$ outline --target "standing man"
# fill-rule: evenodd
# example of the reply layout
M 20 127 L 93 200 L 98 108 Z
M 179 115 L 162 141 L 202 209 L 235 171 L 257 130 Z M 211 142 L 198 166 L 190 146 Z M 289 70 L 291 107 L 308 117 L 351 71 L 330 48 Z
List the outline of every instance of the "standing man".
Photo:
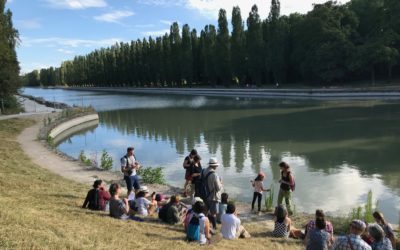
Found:
M 129 196 L 134 187 L 135 191 L 139 190 L 140 189 L 140 185 L 138 176 L 136 171 L 140 168 L 140 165 L 136 160 L 134 153 L 134 148 L 132 147 L 128 147 L 127 150 L 127 154 L 123 157 L 121 159 L 121 171 L 124 175 L 124 179 L 126 183 L 127 187 L 127 196 Z
M 201 176 L 202 177 L 202 181 L 206 186 L 207 194 L 204 198 L 209 211 L 209 218 L 212 224 L 214 231 L 216 228 L 216 218 L 218 211 L 219 204 L 221 201 L 221 195 L 223 186 L 220 177 L 216 174 L 216 169 L 219 165 L 219 164 L 216 158 L 211 158 L 209 161 L 208 168 L 204 169 Z
M 280 184 L 280 188 L 278 196 L 278 205 L 279 205 L 283 203 L 283 199 L 285 199 L 286 207 L 289 214 L 290 215 L 292 215 L 291 204 L 291 196 L 292 190 L 294 186 L 294 178 L 290 170 L 290 166 L 285 162 L 280 162 L 279 166 L 281 170 L 281 179 L 279 180 Z

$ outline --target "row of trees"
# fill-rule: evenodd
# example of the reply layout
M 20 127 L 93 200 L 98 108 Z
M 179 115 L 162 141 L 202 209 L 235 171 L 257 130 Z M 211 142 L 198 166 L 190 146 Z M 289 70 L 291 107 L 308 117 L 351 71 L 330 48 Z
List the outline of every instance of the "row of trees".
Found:
M 9 10 L 5 10 L 6 0 L 0 0 L 0 91 L 1 107 L 2 111 L 7 108 L 16 103 L 13 96 L 17 91 L 20 86 L 19 71 L 20 70 L 15 48 L 19 39 L 18 32 L 13 26 L 12 17 L 12 12 Z
M 183 86 L 187 84 L 217 85 L 244 85 L 251 84 L 258 85 L 282 83 L 308 83 L 327 84 L 379 78 L 384 79 L 391 79 L 394 71 L 399 78 L 400 66 L 399 60 L 400 40 L 400 0 L 353 0 L 343 6 L 333 1 L 314 5 L 313 10 L 306 14 L 292 14 L 288 16 L 280 16 L 280 0 L 272 0 L 268 19 L 261 20 L 257 6 L 252 7 L 245 25 L 239 7 L 233 7 L 230 32 L 226 12 L 223 8 L 219 11 L 218 26 L 207 25 L 199 33 L 185 24 L 180 31 L 179 23 L 172 23 L 169 34 L 159 37 L 139 40 L 128 43 L 120 43 L 110 47 L 97 50 L 84 56 L 77 56 L 71 61 L 63 62 L 60 67 L 44 69 L 27 74 L 24 79 L 28 85 L 52 85 L 63 84 L 81 86 Z

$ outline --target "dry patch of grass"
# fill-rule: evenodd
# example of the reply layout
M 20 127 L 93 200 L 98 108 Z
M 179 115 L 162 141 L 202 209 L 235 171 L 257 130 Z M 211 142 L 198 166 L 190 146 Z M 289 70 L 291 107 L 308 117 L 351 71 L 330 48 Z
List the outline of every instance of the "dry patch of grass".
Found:
M 181 226 L 167 226 L 154 221 L 142 223 L 131 221 L 121 221 L 110 218 L 104 213 L 91 212 L 80 208 L 87 191 L 90 187 L 63 178 L 33 164 L 30 160 L 22 151 L 19 144 L 15 140 L 17 135 L 26 127 L 32 125 L 34 121 L 14 119 L 0 122 L 0 249 L 121 249 L 125 248 L 146 249 L 188 249 L 199 248 L 199 246 L 184 242 L 185 235 Z M 262 223 L 244 224 L 254 237 L 246 240 L 227 241 L 216 238 L 210 249 L 303 249 L 299 241 L 274 239 L 266 234 L 270 230 Z

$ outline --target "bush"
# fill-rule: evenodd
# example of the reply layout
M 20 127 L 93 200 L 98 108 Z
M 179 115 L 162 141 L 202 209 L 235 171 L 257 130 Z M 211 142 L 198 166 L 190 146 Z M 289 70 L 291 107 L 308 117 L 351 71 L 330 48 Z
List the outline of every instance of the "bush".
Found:
M 79 160 L 83 163 L 88 166 L 91 166 L 92 164 L 91 160 L 88 158 L 86 156 L 83 150 L 82 149 L 79 155 Z
M 0 113 L 4 115 L 17 114 L 24 111 L 23 107 L 22 107 L 15 96 L 7 96 L 9 97 L 4 97 L 0 98 Z M 2 104 L 1 102 L 2 100 Z
M 140 168 L 137 172 L 138 175 L 141 176 L 143 182 L 149 184 L 165 184 L 165 178 L 163 172 L 163 168 L 159 167 L 155 168 L 149 167 L 145 168 Z
M 110 156 L 106 150 L 103 150 L 102 154 L 101 159 L 100 165 L 101 169 L 105 170 L 109 170 L 112 169 L 113 165 L 113 160 L 111 156 Z

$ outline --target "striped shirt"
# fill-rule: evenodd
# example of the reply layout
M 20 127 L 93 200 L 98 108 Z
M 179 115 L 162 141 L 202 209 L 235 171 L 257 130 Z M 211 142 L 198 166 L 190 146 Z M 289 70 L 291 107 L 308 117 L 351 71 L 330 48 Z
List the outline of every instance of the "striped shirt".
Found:
M 350 239 L 353 249 L 354 250 L 372 250 L 371 246 L 370 246 L 364 241 L 363 241 L 359 235 L 350 234 L 349 236 L 345 236 L 337 237 L 337 238 L 333 245 L 332 249 L 335 250 L 352 250 L 351 245 L 350 247 L 349 241 Z

